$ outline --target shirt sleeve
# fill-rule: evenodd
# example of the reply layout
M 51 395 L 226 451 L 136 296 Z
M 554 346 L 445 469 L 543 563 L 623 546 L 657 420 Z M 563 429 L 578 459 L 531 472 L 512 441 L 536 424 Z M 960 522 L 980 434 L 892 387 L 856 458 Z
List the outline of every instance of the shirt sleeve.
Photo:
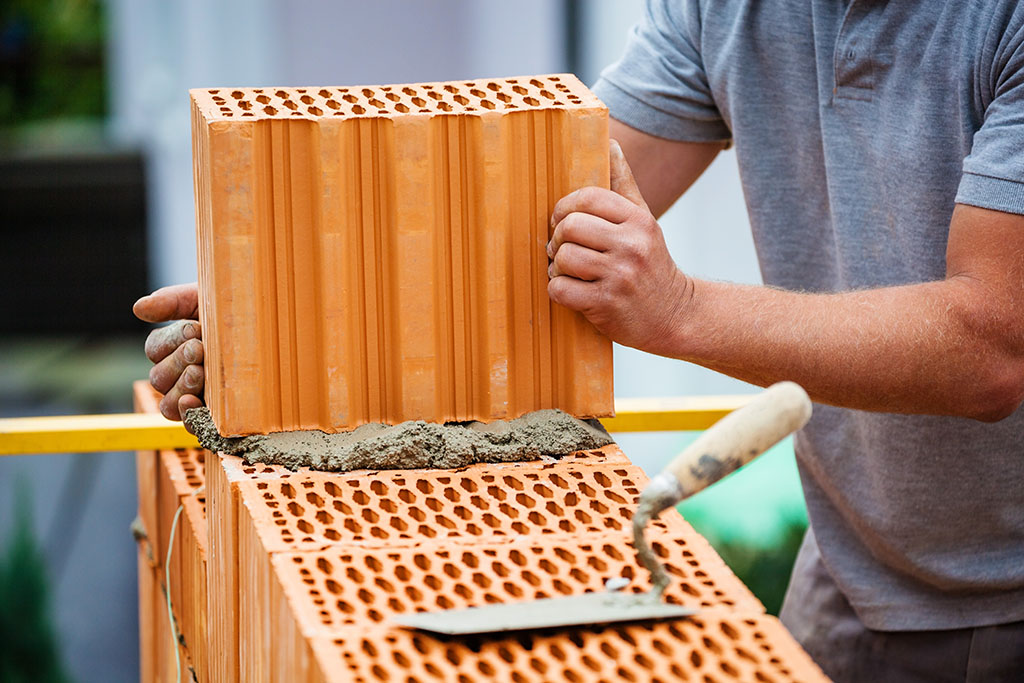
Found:
M 647 0 L 643 18 L 632 30 L 624 54 L 620 60 L 603 71 L 593 90 L 608 107 L 612 117 L 646 133 L 671 140 L 704 142 L 731 141 L 731 134 L 714 101 L 700 54 L 700 17 L 696 0 Z
M 986 109 L 981 128 L 975 133 L 970 153 L 964 160 L 963 172 L 956 199 L 960 203 L 1017 214 L 1024 214 L 1024 11 L 1017 11 L 1015 24 L 1003 35 L 1002 49 L 996 51 L 993 58 L 993 98 Z

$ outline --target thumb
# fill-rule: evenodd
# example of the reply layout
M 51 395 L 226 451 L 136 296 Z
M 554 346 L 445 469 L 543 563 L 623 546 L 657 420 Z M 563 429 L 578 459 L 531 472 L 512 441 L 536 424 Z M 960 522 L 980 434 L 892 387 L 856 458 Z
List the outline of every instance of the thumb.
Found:
M 635 179 L 618 142 L 612 138 L 610 142 L 610 189 L 638 206 L 647 209 L 647 205 L 637 186 Z
M 142 321 L 155 323 L 181 319 L 195 319 L 198 315 L 198 292 L 197 283 L 184 284 L 165 287 L 139 299 L 133 306 L 133 313 Z

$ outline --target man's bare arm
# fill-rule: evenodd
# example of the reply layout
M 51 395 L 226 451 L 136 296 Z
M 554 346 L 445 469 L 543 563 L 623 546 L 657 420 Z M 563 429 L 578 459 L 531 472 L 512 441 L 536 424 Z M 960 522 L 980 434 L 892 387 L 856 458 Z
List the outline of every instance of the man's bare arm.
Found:
M 724 147 L 724 143 L 679 142 L 659 138 L 642 132 L 612 118 L 610 124 L 610 137 L 618 141 L 633 171 L 638 185 L 648 206 L 655 217 L 660 217 L 699 177 Z
M 936 282 L 828 295 L 805 294 L 758 287 L 696 280 L 680 272 L 667 253 L 659 226 L 645 204 L 620 151 L 612 145 L 613 192 L 589 187 L 571 194 L 557 204 L 552 221 L 557 224 L 548 254 L 553 257 L 549 293 L 555 301 L 581 311 L 612 339 L 650 352 L 687 360 L 763 386 L 784 378 L 800 382 L 816 401 L 865 410 L 964 416 L 982 420 L 997 420 L 1015 411 L 1024 396 L 1024 217 L 962 205 L 956 207 L 950 227 L 946 279 Z

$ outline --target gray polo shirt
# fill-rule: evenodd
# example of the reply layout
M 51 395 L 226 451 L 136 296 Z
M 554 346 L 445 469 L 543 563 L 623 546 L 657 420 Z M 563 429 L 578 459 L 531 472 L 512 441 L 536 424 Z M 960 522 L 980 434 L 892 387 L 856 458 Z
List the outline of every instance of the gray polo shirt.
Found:
M 944 279 L 948 227 L 955 202 L 1024 215 L 1024 5 L 1014 0 L 969 1 L 963 0 L 650 0 L 644 20 L 634 29 L 622 60 L 605 71 L 595 89 L 617 119 L 648 133 L 673 140 L 726 141 L 734 143 L 764 282 L 784 288 L 825 293 Z M 820 405 L 795 444 L 810 517 L 823 564 L 867 627 L 884 630 L 936 629 L 986 625 L 1024 619 L 1024 409 L 995 425 L 955 418 L 871 413 Z

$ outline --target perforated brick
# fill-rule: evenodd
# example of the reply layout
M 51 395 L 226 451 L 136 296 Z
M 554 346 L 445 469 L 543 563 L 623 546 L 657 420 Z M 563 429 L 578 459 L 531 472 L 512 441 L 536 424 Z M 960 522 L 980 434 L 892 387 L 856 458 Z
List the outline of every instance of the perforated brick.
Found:
M 484 542 L 492 538 L 544 535 L 574 536 L 586 533 L 621 532 L 629 527 L 640 481 L 647 480 L 639 469 L 624 463 L 607 471 L 581 460 L 570 462 L 525 463 L 517 465 L 477 465 L 457 471 L 397 471 L 335 475 L 303 473 L 293 478 L 238 483 L 240 497 L 258 528 L 267 551 L 322 548 L 328 545 L 406 545 L 447 538 L 459 542 Z M 610 459 L 624 461 L 617 447 L 610 447 L 595 458 L 606 464 Z M 662 528 L 666 522 L 658 520 L 653 525 Z
M 548 220 L 557 199 L 582 186 L 608 186 L 607 109 L 571 74 L 507 79 L 381 86 L 192 90 L 193 145 L 198 229 L 200 308 L 207 364 L 205 399 L 222 434 L 233 435 L 310 428 L 339 431 L 370 422 L 494 420 L 554 406 L 578 416 L 606 416 L 613 411 L 611 345 L 583 316 L 551 302 L 546 291 Z
M 433 544 L 420 548 L 343 549 L 310 553 L 277 553 L 270 560 L 294 607 L 302 632 L 332 631 L 348 626 L 387 623 L 391 617 L 404 613 L 479 606 L 567 596 L 603 590 L 605 580 L 615 577 L 631 578 L 630 591 L 639 592 L 651 588 L 647 572 L 641 569 L 630 542 L 623 533 L 589 540 L 567 540 L 547 545 L 528 538 L 498 545 L 448 546 Z M 665 595 L 668 602 L 696 607 L 735 606 L 756 613 L 762 606 L 728 579 L 722 586 L 701 568 L 684 540 L 656 531 L 652 533 L 652 544 L 674 579 Z
M 641 681 L 650 683 L 676 681 L 766 683 L 827 681 L 823 674 L 775 619 L 764 615 L 739 616 L 720 612 L 709 612 L 686 620 L 656 624 L 532 632 L 512 636 L 443 638 L 397 629 L 362 634 L 356 628 L 339 637 L 314 639 L 311 646 L 325 682 L 377 683 L 391 681 L 414 683 L 441 680 L 468 683 L 483 680 L 506 680 L 521 683 L 548 681 L 592 682 Z
M 209 117 L 252 119 L 318 119 L 324 117 L 353 118 L 365 117 L 370 118 L 422 114 L 467 114 L 486 111 L 504 111 L 600 105 L 593 94 L 574 77 L 566 75 L 474 80 L 470 81 L 373 86 L 282 88 L 222 88 L 192 91 L 193 98 Z

